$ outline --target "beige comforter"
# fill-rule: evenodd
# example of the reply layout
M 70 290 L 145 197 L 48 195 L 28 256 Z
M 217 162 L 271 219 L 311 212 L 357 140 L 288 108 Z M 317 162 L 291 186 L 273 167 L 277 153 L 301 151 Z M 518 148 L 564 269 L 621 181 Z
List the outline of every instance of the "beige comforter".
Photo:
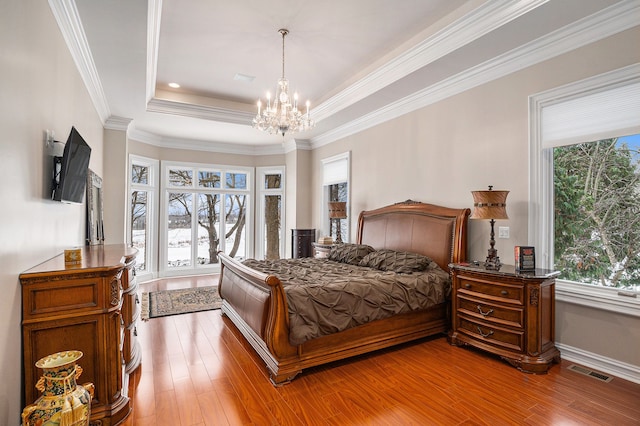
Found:
M 303 258 L 271 261 L 258 261 L 251 259 L 244 261 L 247 266 L 265 273 L 277 276 L 282 282 L 287 298 L 290 321 L 290 344 L 297 345 L 317 337 L 334 333 L 372 321 L 389 317 L 395 314 L 424 309 L 445 301 L 450 291 L 450 276 L 433 262 L 434 267 L 423 272 L 399 273 L 341 263 L 325 259 Z

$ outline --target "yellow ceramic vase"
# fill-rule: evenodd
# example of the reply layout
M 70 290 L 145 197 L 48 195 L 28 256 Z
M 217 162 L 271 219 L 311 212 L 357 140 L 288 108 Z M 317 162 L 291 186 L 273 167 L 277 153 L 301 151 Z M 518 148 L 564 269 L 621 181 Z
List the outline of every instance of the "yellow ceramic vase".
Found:
M 75 363 L 83 356 L 82 352 L 73 350 L 49 355 L 39 360 L 35 365 L 44 372 L 35 387 L 43 394 L 34 403 L 24 408 L 22 415 L 22 426 L 74 426 L 89 425 L 91 402 L 95 388 L 92 383 L 77 385 L 76 381 L 82 373 L 82 368 Z

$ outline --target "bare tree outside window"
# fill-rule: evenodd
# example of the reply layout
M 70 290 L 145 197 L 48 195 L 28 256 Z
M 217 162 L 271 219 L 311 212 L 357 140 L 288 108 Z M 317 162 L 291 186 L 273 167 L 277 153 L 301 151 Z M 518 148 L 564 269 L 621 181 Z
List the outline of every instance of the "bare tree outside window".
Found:
M 191 230 L 192 218 L 191 220 L 192 193 L 181 193 L 174 192 L 169 193 L 168 216 L 168 254 L 167 259 L 169 267 L 180 267 L 191 266 L 191 248 L 193 243 Z
M 169 193 L 169 231 L 175 238 L 168 238 L 170 246 L 177 245 L 182 248 L 178 259 L 173 256 L 168 257 L 169 267 L 190 266 L 191 251 L 192 237 L 192 225 L 191 221 L 194 196 L 197 203 L 197 227 L 195 231 L 197 248 L 197 257 L 196 262 L 201 265 L 219 263 L 218 252 L 220 248 L 221 216 L 221 200 L 225 200 L 223 212 L 226 252 L 233 257 L 245 257 L 243 233 L 246 226 L 246 202 L 247 196 L 243 194 L 223 194 L 219 192 L 205 192 Z M 169 183 L 175 187 L 192 187 L 193 174 L 191 170 L 171 169 L 169 173 Z M 199 188 L 221 188 L 221 172 L 201 171 L 197 175 Z M 225 173 L 225 189 L 238 189 L 247 189 L 245 173 Z M 182 237 L 178 237 L 178 228 Z M 184 235 L 189 233 L 189 239 Z
M 282 195 L 266 195 L 264 199 L 265 203 L 265 238 L 266 242 L 265 253 L 265 258 L 271 260 L 280 258 L 280 248 Z M 265 189 L 277 189 L 282 187 L 282 174 L 267 174 L 265 177 Z
M 138 271 L 144 271 L 147 269 L 145 251 L 148 246 L 147 224 L 148 214 L 148 191 L 134 190 L 131 192 L 130 231 L 130 239 L 132 246 L 139 250 L 139 255 L 137 256 L 135 269 Z M 149 185 L 149 167 L 135 164 L 131 168 L 131 184 Z
M 225 234 L 226 252 L 232 257 L 246 258 L 246 253 L 238 253 L 243 241 L 243 234 L 246 224 L 246 195 L 240 195 L 234 194 L 232 195 L 226 195 L 225 212 L 225 220 L 227 231 Z

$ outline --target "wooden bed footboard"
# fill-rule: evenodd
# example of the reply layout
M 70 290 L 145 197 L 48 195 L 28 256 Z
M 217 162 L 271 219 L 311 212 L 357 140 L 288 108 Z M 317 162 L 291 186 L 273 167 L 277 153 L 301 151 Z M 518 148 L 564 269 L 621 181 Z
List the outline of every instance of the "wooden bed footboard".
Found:
M 289 344 L 289 322 L 287 301 L 282 284 L 277 277 L 259 272 L 247 267 L 240 262 L 223 253 L 218 253 L 221 261 L 221 271 L 219 279 L 218 291 L 223 301 L 221 309 L 222 313 L 228 316 L 267 365 L 273 381 L 277 384 L 276 377 L 282 382 L 290 380 L 302 370 L 294 366 L 293 371 L 283 372 L 283 366 L 295 363 L 297 356 L 297 347 Z

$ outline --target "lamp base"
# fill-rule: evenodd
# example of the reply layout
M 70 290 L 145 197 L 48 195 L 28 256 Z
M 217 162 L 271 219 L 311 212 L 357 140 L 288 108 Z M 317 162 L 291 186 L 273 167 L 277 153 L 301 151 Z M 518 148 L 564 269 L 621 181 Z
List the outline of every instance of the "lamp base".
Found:
M 494 259 L 491 259 L 491 261 L 488 257 L 484 264 L 486 270 L 498 270 L 500 269 L 502 265 L 498 256 Z
M 486 270 L 498 270 L 500 269 L 502 265 L 499 257 L 497 254 L 497 250 L 493 248 L 489 248 L 491 249 L 488 249 L 488 254 L 484 264 Z
M 338 218 L 336 219 L 335 219 L 337 223 L 336 232 L 336 237 L 335 244 L 342 244 L 343 242 L 341 236 L 341 228 L 340 219 Z

